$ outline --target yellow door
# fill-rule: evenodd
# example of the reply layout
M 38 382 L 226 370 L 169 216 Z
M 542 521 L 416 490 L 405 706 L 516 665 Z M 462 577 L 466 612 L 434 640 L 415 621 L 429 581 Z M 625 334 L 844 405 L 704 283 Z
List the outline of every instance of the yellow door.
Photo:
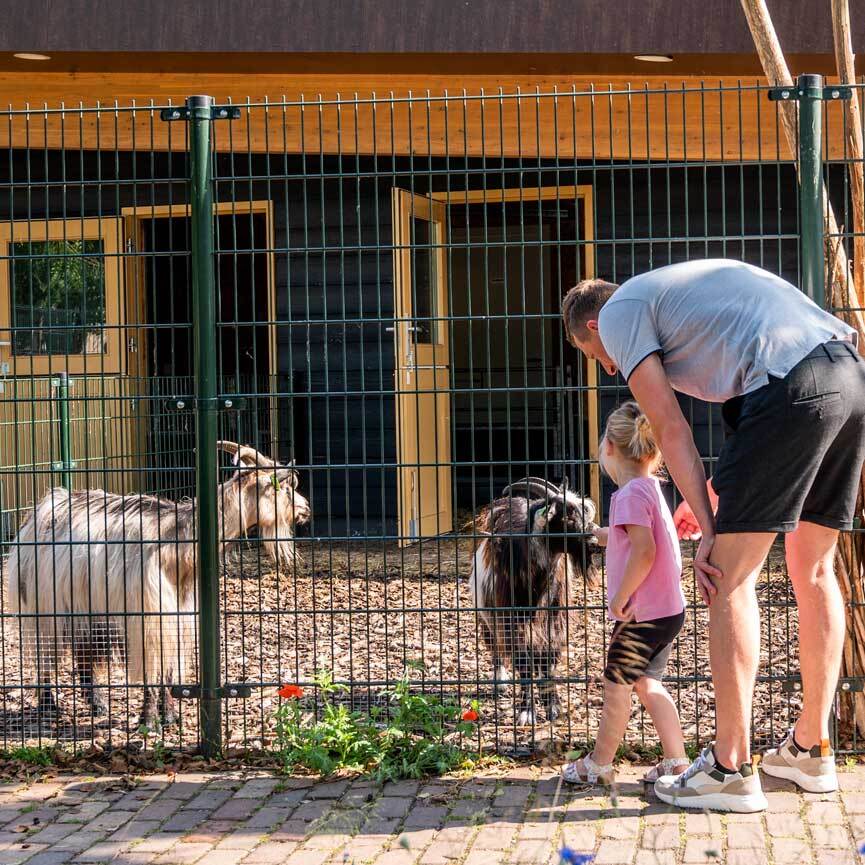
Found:
M 59 412 L 61 392 L 58 386 L 60 373 L 68 374 L 69 458 L 74 464 L 72 484 L 119 491 L 127 488 L 127 459 L 138 447 L 133 425 L 134 403 L 129 397 L 125 372 L 126 348 L 122 325 L 125 302 L 121 267 L 122 229 L 120 219 L 77 219 L 0 223 L 0 509 L 3 517 L 0 534 L 14 532 L 23 512 L 51 486 L 62 482 Z
M 402 544 L 452 531 L 453 526 L 450 421 L 450 388 L 445 206 L 440 202 L 402 190 L 393 190 L 395 315 L 395 364 L 400 535 Z

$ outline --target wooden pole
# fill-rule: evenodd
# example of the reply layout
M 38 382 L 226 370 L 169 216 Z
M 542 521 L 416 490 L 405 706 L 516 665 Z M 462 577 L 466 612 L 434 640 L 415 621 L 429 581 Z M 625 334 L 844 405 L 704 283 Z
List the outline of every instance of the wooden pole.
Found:
M 771 86 L 793 87 L 793 82 L 766 4 L 764 0 L 740 0 L 762 65 Z M 828 287 L 830 297 L 834 295 L 833 284 L 840 286 L 853 302 L 845 305 L 856 308 L 849 314 L 860 333 L 865 334 L 865 317 L 859 297 L 851 281 L 848 257 L 842 243 L 837 243 L 837 247 L 832 250 Z M 798 150 L 798 105 L 792 102 L 782 102 L 779 108 L 786 139 L 794 160 Z M 823 193 L 825 212 L 826 234 L 831 238 L 835 238 L 840 234 L 837 221 L 824 183 Z
M 852 204 L 854 238 L 853 277 L 853 294 L 844 305 L 862 305 L 862 300 L 865 296 L 865 174 L 862 163 L 865 158 L 858 91 L 854 91 L 853 98 L 845 102 L 846 152 Z M 841 84 L 852 85 L 856 83 L 855 64 L 850 27 L 849 0 L 831 0 L 833 31 L 837 70 Z M 865 340 L 865 334 L 860 329 L 860 338 Z

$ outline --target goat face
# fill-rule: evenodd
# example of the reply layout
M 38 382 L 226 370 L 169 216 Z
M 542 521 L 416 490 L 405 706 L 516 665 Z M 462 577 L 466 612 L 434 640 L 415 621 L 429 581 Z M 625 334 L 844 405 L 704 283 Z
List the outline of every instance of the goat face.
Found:
M 299 481 L 297 473 L 292 468 L 279 466 L 275 471 L 256 471 L 253 481 L 257 489 L 257 500 L 259 504 L 259 516 L 258 520 L 259 534 L 270 557 L 278 564 L 286 565 L 292 562 L 294 557 L 294 544 L 290 541 L 294 536 L 296 527 L 309 524 L 311 513 L 309 502 L 297 489 Z
M 222 441 L 217 444 L 221 449 L 233 454 L 238 470 L 232 481 L 237 483 L 241 514 L 241 527 L 245 530 L 256 528 L 268 555 L 276 564 L 287 564 L 294 561 L 295 553 L 293 539 L 296 526 L 309 524 L 311 512 L 308 500 L 298 491 L 299 477 L 292 465 L 279 464 L 252 448 Z
M 596 509 L 591 499 L 578 497 L 572 493 L 567 493 L 551 496 L 545 503 L 536 509 L 533 516 L 532 534 L 548 533 L 551 552 L 567 552 L 567 537 L 592 531 Z

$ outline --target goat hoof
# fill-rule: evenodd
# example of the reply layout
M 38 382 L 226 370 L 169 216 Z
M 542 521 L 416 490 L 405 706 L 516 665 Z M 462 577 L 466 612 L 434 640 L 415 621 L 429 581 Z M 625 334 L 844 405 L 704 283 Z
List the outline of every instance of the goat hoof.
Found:
M 533 709 L 524 709 L 519 714 L 517 721 L 517 726 L 533 726 L 535 723 L 535 714 Z

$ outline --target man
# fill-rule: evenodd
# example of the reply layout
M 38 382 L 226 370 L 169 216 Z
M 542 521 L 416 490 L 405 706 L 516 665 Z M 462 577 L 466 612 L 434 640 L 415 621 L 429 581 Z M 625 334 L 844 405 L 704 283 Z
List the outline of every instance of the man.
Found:
M 705 601 L 710 606 L 710 658 L 716 705 L 716 739 L 682 776 L 661 778 L 654 787 L 660 799 L 686 807 L 741 811 L 758 811 L 767 807 L 758 776 L 750 765 L 750 718 L 760 639 L 755 582 L 778 531 L 785 534 L 787 564 L 798 607 L 803 710 L 794 728 L 781 745 L 764 756 L 763 770 L 814 792 L 838 787 L 828 727 L 844 643 L 845 611 L 832 566 L 839 531 L 851 529 L 858 482 L 865 456 L 865 364 L 856 351 L 856 331 L 820 308 L 788 282 L 764 270 L 733 260 L 707 260 L 676 264 L 631 278 L 620 287 L 601 280 L 586 280 L 569 291 L 562 305 L 568 341 L 612 375 L 619 371 L 652 424 L 670 474 L 685 499 L 676 516 L 681 535 L 701 539 L 693 566 Z M 708 489 L 702 462 L 673 390 L 722 405 L 728 434 Z

